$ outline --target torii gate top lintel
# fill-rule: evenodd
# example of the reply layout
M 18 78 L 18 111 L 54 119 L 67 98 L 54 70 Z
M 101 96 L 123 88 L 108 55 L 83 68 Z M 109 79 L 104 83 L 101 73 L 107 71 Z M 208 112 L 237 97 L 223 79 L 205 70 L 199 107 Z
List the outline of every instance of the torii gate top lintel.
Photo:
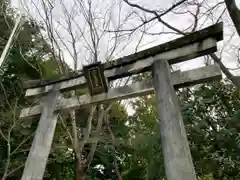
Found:
M 216 40 L 217 41 L 221 41 L 223 38 L 223 23 L 221 22 L 219 23 L 218 23 L 200 30 L 189 34 L 168 42 L 150 48 L 127 56 L 122 57 L 113 61 L 108 62 L 104 63 L 104 68 L 105 70 L 109 70 L 129 64 L 132 64 L 137 61 L 151 57 L 161 53 L 176 49 L 182 47 L 186 45 L 192 44 L 196 42 L 200 42 L 208 38 L 211 38 Z M 83 76 L 83 73 L 81 69 L 77 74 L 73 75 L 67 77 L 63 76 L 57 79 L 50 79 L 42 81 L 43 80 L 36 80 L 25 82 L 25 88 L 28 89 L 38 88 L 53 84 L 78 78 Z M 183 58 L 184 59 L 177 58 L 179 59 L 174 59 L 169 60 L 169 64 L 173 64 L 188 60 L 189 59 Z M 108 77 L 108 79 L 113 80 L 119 78 L 119 75 L 112 76 Z M 211 49 L 207 51 L 216 51 L 216 49 Z M 26 96 L 30 96 L 27 93 Z M 208 52 L 203 52 L 206 53 Z

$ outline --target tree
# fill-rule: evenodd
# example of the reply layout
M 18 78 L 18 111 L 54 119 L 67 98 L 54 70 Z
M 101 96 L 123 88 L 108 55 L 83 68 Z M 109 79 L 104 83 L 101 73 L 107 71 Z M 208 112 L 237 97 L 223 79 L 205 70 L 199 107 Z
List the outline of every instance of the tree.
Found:
M 116 5 L 113 2 L 104 4 L 107 6 L 103 9 L 98 9 L 97 7 L 100 2 L 86 1 L 72 1 L 70 7 L 68 6 L 69 2 L 62 1 L 59 3 L 41 1 L 41 6 L 36 6 L 36 2 L 33 0 L 30 4 L 35 8 L 38 14 L 41 19 L 36 19 L 42 22 L 42 25 L 45 29 L 45 37 L 51 46 L 52 52 L 51 50 L 52 56 L 61 65 L 64 61 L 63 53 L 67 53 L 71 60 L 74 73 L 78 73 L 77 71 L 82 64 L 90 63 L 100 61 L 100 58 L 106 61 L 113 58 L 117 52 L 120 40 L 117 33 L 113 35 L 106 31 L 110 26 L 117 29 L 121 26 L 120 21 L 112 15 L 116 9 L 117 11 L 117 15 L 120 19 L 121 7 L 121 3 Z M 99 136 L 101 132 L 103 120 L 110 107 L 101 106 L 91 107 L 86 118 L 87 122 L 82 124 L 77 122 L 84 120 L 83 116 L 76 116 L 77 112 L 69 112 L 71 115 L 71 126 L 67 126 L 67 122 L 64 122 L 69 140 L 72 143 L 71 148 L 74 150 L 76 162 L 76 179 L 84 179 L 89 168 L 98 145 L 98 141 L 91 144 L 90 150 L 86 156 L 85 151 L 86 143 L 93 131 L 95 131 L 95 136 Z M 61 9 L 62 15 L 61 19 L 54 14 L 58 11 Z M 85 133 L 80 132 L 80 125 L 85 126 Z M 99 52 L 100 46 L 105 47 L 103 52 Z M 26 6 L 26 10 L 31 13 L 31 9 Z M 72 93 L 72 96 L 80 93 L 77 91 Z M 66 71 L 62 70 L 61 73 L 67 75 Z M 93 126 L 95 120 L 98 123 Z M 121 46 L 120 50 L 125 47 Z M 82 22 L 81 24 L 77 23 L 80 21 Z M 118 22 L 115 24 L 115 19 Z M 60 26 L 60 29 L 56 28 Z
M 180 89 L 178 94 L 186 129 L 196 172 L 199 178 L 213 177 L 215 179 L 239 179 L 239 165 L 238 161 L 239 143 L 238 138 L 239 110 L 239 93 L 236 87 L 231 84 L 224 82 L 213 82 L 215 83 L 200 85 L 193 88 Z M 131 121 L 133 125 L 131 128 L 139 132 L 133 137 L 136 137 L 134 143 L 140 141 L 139 147 L 135 149 L 135 153 L 139 153 L 144 149 L 148 150 L 138 155 L 142 158 L 146 158 L 146 167 L 140 171 L 145 173 L 141 176 L 145 179 L 151 179 L 148 175 L 146 170 L 149 165 L 151 171 L 150 175 L 153 175 L 153 179 L 164 179 L 164 172 L 162 152 L 160 147 L 158 129 L 161 124 L 158 124 L 156 117 L 155 99 L 154 95 L 137 99 L 134 103 L 135 112 Z M 151 166 L 152 159 L 157 165 Z M 155 147 L 151 143 L 155 141 Z M 137 163 L 132 167 L 136 167 Z M 156 176 L 159 172 L 160 176 Z
M 220 83 L 216 83 L 199 87 L 197 90 L 187 92 L 185 98 L 185 102 L 183 105 L 183 111 L 190 142 L 192 142 L 192 152 L 195 163 L 196 169 L 203 174 L 207 174 L 209 173 L 213 174 L 214 179 L 239 179 L 239 173 L 238 155 L 235 153 L 239 151 L 239 148 L 237 140 L 238 124 L 237 120 L 239 103 L 239 94 L 237 89 L 230 84 Z
M 9 177 L 17 180 L 20 175 L 20 171 L 24 165 L 25 159 L 24 155 L 26 155 L 29 150 L 36 126 L 36 122 L 22 121 L 19 117 L 20 110 L 26 103 L 24 97 L 25 91 L 22 82 L 29 79 L 41 79 L 48 76 L 49 72 L 55 70 L 52 65 L 51 69 L 46 70 L 46 63 L 51 61 L 51 57 L 49 57 L 49 53 L 46 41 L 41 36 L 39 26 L 31 19 L 27 19 L 23 25 L 19 35 L 9 53 L 6 60 L 1 68 L 0 79 L 0 90 L 1 108 L 0 117 L 1 121 L 0 126 L 1 155 L 0 172 L 3 180 Z M 0 36 L 1 40 L 0 53 L 2 52 L 4 47 L 6 44 L 15 22 L 14 23 L 14 18 L 18 13 L 11 9 L 9 1 L 0 1 L 1 5 L 0 20 L 1 25 Z M 41 62 L 44 58 L 45 62 Z M 47 55 L 49 58 L 46 58 Z
M 149 35 L 160 35 L 166 33 L 170 33 L 184 35 L 188 34 L 188 33 L 196 31 L 200 23 L 204 24 L 209 22 L 218 21 L 222 18 L 225 13 L 225 9 L 221 10 L 219 18 L 214 17 L 214 10 L 223 4 L 222 2 L 216 3 L 218 4 L 211 5 L 211 3 L 206 0 L 202 1 L 189 1 L 189 2 L 185 0 L 179 1 L 171 6 L 171 7 L 165 10 L 153 10 L 138 4 L 133 3 L 128 0 L 123 0 L 126 4 L 140 11 L 144 12 L 144 14 L 141 18 L 140 24 L 133 28 L 129 29 L 121 29 L 120 32 L 129 32 L 131 35 L 139 30 L 144 34 Z M 184 15 L 188 17 L 190 14 L 190 23 L 185 29 L 181 29 L 176 27 L 162 18 L 170 14 L 171 15 L 173 14 L 177 16 Z M 235 77 L 233 73 L 226 67 L 219 57 L 215 54 L 211 54 L 210 56 L 214 61 L 215 63 L 219 64 L 223 72 L 224 72 L 228 79 L 230 79 L 235 86 L 240 87 L 240 81 L 239 77 Z M 152 22 L 156 20 L 161 24 L 169 31 L 165 32 L 149 33 L 149 28 L 151 31 Z M 231 18 L 235 14 L 234 22 L 238 22 L 236 16 L 239 11 L 236 6 L 234 1 L 227 1 L 227 6 L 229 10 L 231 9 Z M 211 7 L 205 11 L 204 5 Z M 206 16 L 206 21 L 202 21 L 202 17 Z M 151 18 L 147 18 L 149 14 Z M 209 16 L 213 16 L 210 19 Z M 231 36 L 229 41 L 231 40 L 232 36 Z
M 240 11 L 237 6 L 235 0 L 225 0 L 225 3 L 231 18 L 236 28 L 238 35 L 240 36 Z

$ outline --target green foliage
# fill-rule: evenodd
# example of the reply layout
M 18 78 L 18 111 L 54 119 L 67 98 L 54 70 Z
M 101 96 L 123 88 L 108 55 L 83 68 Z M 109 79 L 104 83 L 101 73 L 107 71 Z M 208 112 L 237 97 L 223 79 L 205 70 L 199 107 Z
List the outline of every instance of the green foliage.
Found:
M 222 82 L 214 82 L 216 83 L 202 85 L 189 89 L 185 89 L 181 92 L 179 94 L 180 103 L 190 145 L 196 171 L 200 179 L 239 179 L 239 132 L 239 108 L 240 110 L 239 92 L 233 85 Z M 124 159 L 124 165 L 122 171 L 124 179 L 132 179 L 134 176 L 137 179 L 160 179 L 164 178 L 163 156 L 162 155 L 159 131 L 160 124 L 158 122 L 156 118 L 156 111 L 155 96 L 147 96 L 139 99 L 133 102 L 133 106 L 136 112 L 134 114 L 129 120 L 128 128 L 131 133 L 132 151 L 126 150 L 128 158 Z
M 239 121 L 238 117 L 240 105 L 239 96 L 239 92 L 232 84 L 219 83 L 217 82 L 210 85 L 204 85 L 193 91 L 189 91 L 182 106 L 185 123 L 189 134 L 188 137 L 191 143 L 192 154 L 198 174 L 202 175 L 212 173 L 215 179 L 223 179 L 225 178 L 230 179 L 234 176 L 234 179 L 239 179 L 239 164 L 239 147 L 238 143 Z
M 239 179 L 239 147 L 239 111 L 240 107 L 239 96 L 239 91 L 230 84 L 223 82 L 216 82 L 214 83 L 201 85 L 193 88 L 183 89 L 179 92 L 179 100 L 189 141 L 196 171 L 199 180 L 228 179 Z M 105 142 L 99 143 L 91 166 L 87 173 L 86 179 L 107 179 L 112 180 L 117 179 L 116 171 L 114 161 L 115 156 L 118 167 L 123 179 L 134 180 L 152 180 L 165 178 L 163 154 L 162 153 L 159 129 L 160 125 L 156 117 L 156 105 L 154 96 L 146 96 L 132 101 L 132 106 L 135 112 L 132 116 L 129 116 L 123 106 L 118 104 L 114 104 L 109 113 L 110 125 L 116 139 L 116 143 L 112 144 L 109 137 L 109 143 Z M 107 126 L 105 124 L 103 131 L 108 138 Z M 60 166 L 63 168 L 68 172 L 69 166 Z M 82 110 L 79 116 L 84 114 Z M 88 146 L 84 151 L 88 152 Z M 57 179 L 60 179 L 66 176 L 62 176 Z M 52 175 L 49 179 L 54 179 Z
M 27 102 L 24 99 L 25 90 L 23 88 L 22 82 L 30 79 L 41 79 L 44 77 L 48 77 L 58 73 L 56 71 L 57 67 L 53 65 L 49 66 L 51 60 L 51 56 L 49 56 L 48 45 L 42 38 L 39 32 L 40 28 L 31 20 L 26 21 L 22 28 L 18 37 L 10 51 L 5 62 L 1 67 L 0 78 L 0 128 L 1 132 L 0 139 L 0 176 L 3 175 L 8 163 L 8 160 L 10 160 L 7 173 L 10 173 L 8 179 L 20 179 L 24 163 L 25 163 L 28 152 L 31 145 L 35 129 L 36 129 L 38 121 L 35 119 L 25 121 L 18 119 L 20 111 Z M 11 8 L 9 1 L 5 1 L 1 0 L 0 3 L 1 7 L 0 16 L 0 23 L 1 27 L 0 32 L 0 54 L 1 54 L 7 42 L 15 23 L 14 21 L 16 14 Z M 9 157 L 8 149 L 10 146 L 11 156 Z

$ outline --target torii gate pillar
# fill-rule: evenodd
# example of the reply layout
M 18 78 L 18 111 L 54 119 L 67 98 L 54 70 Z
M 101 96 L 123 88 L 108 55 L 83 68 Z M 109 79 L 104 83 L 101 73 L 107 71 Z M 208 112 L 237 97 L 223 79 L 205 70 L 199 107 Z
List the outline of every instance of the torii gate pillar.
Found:
M 161 141 L 163 150 L 165 169 L 166 176 L 168 180 L 196 180 L 195 172 L 187 139 L 182 117 L 180 110 L 176 93 L 171 81 L 171 75 L 169 65 L 167 61 L 160 60 L 153 63 L 153 83 L 156 95 L 158 118 L 160 125 Z

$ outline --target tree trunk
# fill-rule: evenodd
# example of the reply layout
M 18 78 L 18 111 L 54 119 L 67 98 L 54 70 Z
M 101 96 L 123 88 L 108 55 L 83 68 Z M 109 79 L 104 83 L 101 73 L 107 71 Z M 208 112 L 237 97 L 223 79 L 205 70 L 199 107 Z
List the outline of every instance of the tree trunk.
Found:
M 225 0 L 225 3 L 230 16 L 234 24 L 234 25 L 236 28 L 238 34 L 240 37 L 240 11 L 237 6 L 235 0 Z
M 231 82 L 239 89 L 240 89 L 240 76 L 234 76 L 225 66 L 222 62 L 220 58 L 219 58 L 214 54 L 209 55 L 212 57 L 215 63 L 219 64 L 220 67 L 222 71 Z
M 85 164 L 80 161 L 82 160 L 78 160 L 76 157 L 76 180 L 84 180 L 86 175 L 86 172 L 87 168 Z

